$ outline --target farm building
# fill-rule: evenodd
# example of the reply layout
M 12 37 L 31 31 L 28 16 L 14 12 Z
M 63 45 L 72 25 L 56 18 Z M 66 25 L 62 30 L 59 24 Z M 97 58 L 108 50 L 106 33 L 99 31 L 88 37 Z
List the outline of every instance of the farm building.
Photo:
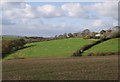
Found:
M 102 35 L 101 34 L 97 34 L 94 36 L 98 37 Z

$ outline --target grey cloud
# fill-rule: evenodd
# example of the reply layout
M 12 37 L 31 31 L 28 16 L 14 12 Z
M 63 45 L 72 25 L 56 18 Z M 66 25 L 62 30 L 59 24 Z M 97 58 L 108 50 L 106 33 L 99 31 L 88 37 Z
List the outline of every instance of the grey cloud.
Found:
M 13 3 L 14 2 L 4 4 L 5 7 L 2 8 L 6 8 L 3 10 L 7 11 L 7 7 L 8 9 L 10 8 L 12 9 L 8 11 L 10 12 L 5 12 L 10 14 L 6 14 L 7 17 L 11 17 L 11 15 L 8 15 L 13 13 L 14 15 L 15 16 L 11 18 L 15 18 L 17 17 L 26 18 L 38 18 L 43 17 L 47 18 L 60 17 L 73 17 L 82 18 L 95 19 L 98 17 L 94 15 L 92 15 L 88 14 L 92 11 L 97 12 L 95 13 L 99 13 L 99 15 L 104 16 L 109 16 L 114 18 L 118 18 L 117 13 L 118 9 L 116 8 L 118 8 L 117 4 L 119 3 L 112 2 L 108 1 L 110 2 L 96 3 L 92 5 L 84 6 L 79 3 L 66 3 L 62 5 L 59 7 L 52 5 L 48 4 L 41 6 L 34 7 L 26 3 L 15 2 Z M 22 8 L 23 7 L 25 8 Z
M 17 24 L 8 19 L 2 19 L 2 25 L 14 25 Z
M 15 8 L 25 8 L 25 4 L 27 3 L 23 2 L 1 2 L 0 5 L 0 9 L 5 10 L 7 10 Z

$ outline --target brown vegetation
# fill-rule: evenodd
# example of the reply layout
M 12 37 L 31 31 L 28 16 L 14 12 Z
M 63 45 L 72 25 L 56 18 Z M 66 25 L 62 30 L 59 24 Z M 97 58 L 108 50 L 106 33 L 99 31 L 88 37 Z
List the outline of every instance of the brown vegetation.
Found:
M 12 60 L 3 61 L 2 79 L 5 80 L 117 80 L 118 78 L 118 56 L 114 55 L 110 55 L 112 56 L 92 56 L 83 57 L 61 58 L 55 59 L 57 58 L 48 59 L 34 58 L 30 59 Z
M 18 39 L 14 40 L 2 40 L 2 57 L 6 56 L 6 54 L 8 54 L 16 50 L 23 48 L 26 43 L 24 39 Z

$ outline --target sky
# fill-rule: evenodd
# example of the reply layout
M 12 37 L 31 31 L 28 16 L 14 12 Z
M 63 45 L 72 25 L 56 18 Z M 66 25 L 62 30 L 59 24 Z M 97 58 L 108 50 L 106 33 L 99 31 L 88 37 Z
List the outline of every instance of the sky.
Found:
M 103 29 L 105 30 L 118 25 L 118 2 L 114 1 L 105 1 L 101 2 L 1 2 L 0 5 L 0 19 L 2 19 L 2 22 L 0 23 L 0 27 L 2 27 L 2 35 L 10 35 L 29 36 L 42 36 L 46 37 L 53 36 L 61 34 L 68 33 L 80 32 L 84 30 L 85 29 L 89 29 L 92 31 L 99 31 Z

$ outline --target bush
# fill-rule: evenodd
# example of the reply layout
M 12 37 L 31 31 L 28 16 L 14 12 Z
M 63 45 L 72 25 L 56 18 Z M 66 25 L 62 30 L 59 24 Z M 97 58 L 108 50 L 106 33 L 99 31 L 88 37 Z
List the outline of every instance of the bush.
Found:
M 120 30 L 108 30 L 106 33 L 102 34 L 103 35 L 99 38 L 119 38 L 120 36 Z
M 74 55 L 72 56 L 82 56 L 82 52 L 79 50 L 78 50 L 72 54 Z
M 24 39 L 18 39 L 14 40 L 2 40 L 2 56 L 5 57 L 5 55 L 10 53 L 16 50 L 23 48 L 26 43 Z
M 26 43 L 24 39 L 19 39 L 17 40 L 13 40 L 12 43 L 12 47 L 15 49 L 13 50 L 17 50 L 23 48 Z
M 119 38 L 120 36 L 120 32 L 116 31 L 114 31 L 108 36 L 106 37 L 111 38 Z
M 12 41 L 8 41 L 4 40 L 2 42 L 2 53 L 4 57 L 4 54 L 10 53 L 12 50 Z
M 86 39 L 91 39 L 92 37 L 88 35 L 87 35 L 82 38 Z
M 96 37 L 92 37 L 95 39 L 100 39 L 100 36 L 94 36 Z

